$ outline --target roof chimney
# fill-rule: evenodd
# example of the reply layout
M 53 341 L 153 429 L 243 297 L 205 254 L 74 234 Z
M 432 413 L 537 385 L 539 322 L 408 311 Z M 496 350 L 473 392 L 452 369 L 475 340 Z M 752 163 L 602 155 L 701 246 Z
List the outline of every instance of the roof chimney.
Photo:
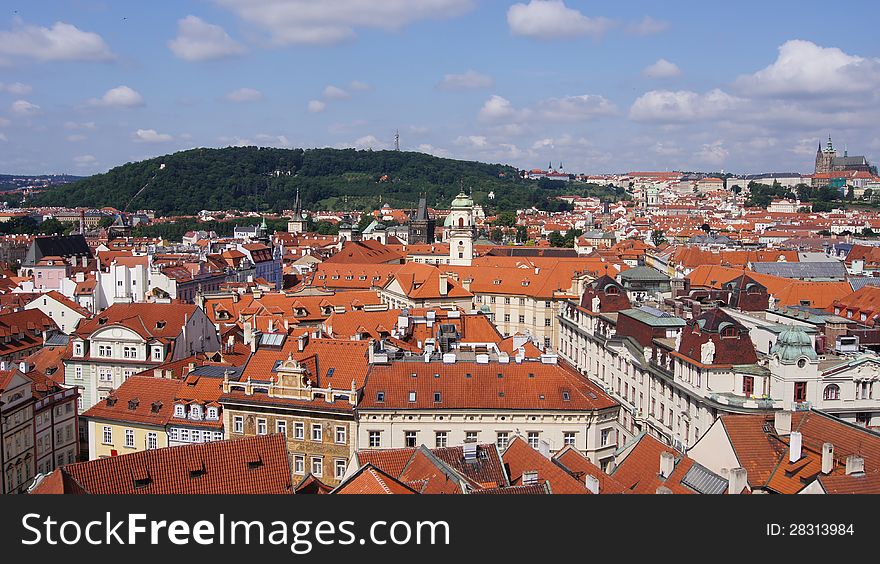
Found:
M 822 447 L 822 470 L 821 470 L 823 474 L 829 474 L 833 470 L 834 464 L 834 447 L 832 443 L 825 442 Z
M 802 433 L 795 431 L 790 433 L 789 446 L 789 462 L 794 463 L 800 460 L 802 456 Z
M 846 475 L 864 475 L 864 458 L 860 456 L 854 454 L 847 457 L 846 462 Z
M 735 495 L 743 492 L 747 485 L 747 470 L 741 467 L 730 469 L 728 480 L 728 494 Z
M 305 334 L 300 335 L 297 340 L 298 344 L 298 351 L 303 353 L 309 341 L 309 337 L 308 333 L 303 333 Z
M 657 488 L 656 493 L 657 494 L 663 494 L 668 495 L 673 493 L 672 490 L 665 486 L 661 486 Z
M 448 278 L 448 274 L 442 272 L 439 276 L 439 292 L 441 296 L 447 296 L 449 289 Z
M 774 424 L 775 430 L 778 435 L 787 435 L 791 433 L 791 425 L 792 413 L 789 411 L 777 411 L 774 415 Z
M 675 458 L 673 454 L 667 451 L 662 451 L 660 457 L 660 469 L 659 473 L 662 479 L 666 479 L 670 476 L 674 468 L 675 462 Z
M 599 479 L 595 476 L 588 474 L 585 479 L 585 483 L 586 487 L 591 493 L 596 494 L 600 494 L 600 484 Z

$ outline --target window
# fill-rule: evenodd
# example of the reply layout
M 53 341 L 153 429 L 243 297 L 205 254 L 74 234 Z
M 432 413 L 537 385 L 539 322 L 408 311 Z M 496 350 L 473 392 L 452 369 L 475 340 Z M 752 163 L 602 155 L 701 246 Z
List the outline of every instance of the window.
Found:
M 379 448 L 381 445 L 381 431 L 368 431 L 368 444 L 370 448 Z
M 525 323 L 525 316 L 523 315 L 519 315 L 518 318 L 518 322 L 521 324 Z
M 551 302 L 549 301 L 545 301 L 545 308 L 550 308 L 551 306 Z
M 276 420 L 276 432 L 282 434 L 286 436 L 287 432 L 287 422 L 283 420 Z
M 504 314 L 504 322 L 509 323 L 510 321 L 510 315 L 508 314 Z
M 335 468 L 334 476 L 335 474 L 335 479 L 340 480 L 342 479 L 345 473 L 347 461 L 340 459 L 336 459 L 334 464 Z
M 76 366 L 74 372 L 74 378 L 80 381 L 83 377 L 83 367 L 81 366 Z
M 110 367 L 99 367 L 99 381 L 106 382 L 112 382 L 112 371 Z
M 405 443 L 406 448 L 412 448 L 416 447 L 417 435 L 417 431 L 405 431 L 404 433 Z
M 153 432 L 149 432 L 147 436 L 147 449 L 156 449 L 158 446 L 158 438 L 157 433 Z
M 317 477 L 321 477 L 323 473 L 323 459 L 320 457 L 312 457 L 311 462 L 312 462 L 311 467 L 311 473 Z
M 442 397 L 441 392 L 434 392 L 434 403 L 441 403 L 442 399 Z
M 112 445 L 112 428 L 108 426 L 103 426 L 103 435 L 102 440 L 103 444 L 108 445 Z
M 381 403 L 385 401 L 385 392 L 383 391 L 379 391 L 377 392 L 376 401 L 377 403 Z
M 112 353 L 112 349 L 111 346 L 107 345 L 99 345 L 98 349 L 99 355 L 99 356 L 104 357 L 110 357 Z
M 531 431 L 527 433 L 527 440 L 530 447 L 534 449 L 539 449 L 539 432 Z
M 416 400 L 416 392 L 414 391 L 410 391 L 408 395 L 408 401 L 411 402 L 415 402 Z
M 504 300 L 504 304 L 506 305 L 510 305 L 510 299 L 509 297 L 505 297 Z
M 215 407 L 209 407 L 207 410 L 207 417 L 205 417 L 209 420 L 216 420 L 219 418 L 218 415 L 218 409 Z
M 551 325 L 551 321 L 548 317 L 548 319 L 545 319 L 544 322 L 545 327 L 550 327 Z
M 257 434 L 259 435 L 263 435 L 267 434 L 267 420 L 265 419 L 257 419 Z
M 551 341 L 550 337 L 545 337 L 544 342 L 544 347 L 546 348 L 550 348 L 551 346 Z
M 601 430 L 600 441 L 600 446 L 606 446 L 609 444 L 609 440 L 611 432 L 610 427 L 605 429 Z
M 573 446 L 575 443 L 575 432 L 563 432 L 563 444 L 567 446 Z
M 478 432 L 476 431 L 466 431 L 465 434 L 465 442 L 477 442 Z
M 509 432 L 497 432 L 496 444 L 499 449 L 506 449 L 509 442 Z
M 830 384 L 824 388 L 823 399 L 825 400 L 840 400 L 840 389 L 838 385 L 834 384 Z
M 315 424 L 313 423 L 311 427 L 311 440 L 315 442 L 322 442 L 322 433 L 323 429 L 321 424 Z
M 233 431 L 236 433 L 243 433 L 243 416 L 234 416 L 233 421 Z
M 445 448 L 447 445 L 447 435 L 448 435 L 446 431 L 436 431 L 435 434 L 435 444 L 436 448 Z
M 304 456 L 300 455 L 294 455 L 294 473 L 301 475 L 305 473 L 304 468 Z
M 163 360 L 162 359 L 162 349 L 154 346 L 153 351 L 153 359 L 159 361 Z
M 190 411 L 189 418 L 193 420 L 201 420 L 202 416 L 202 408 L 198 405 L 194 404 L 190 406 Z
M 341 426 L 337 426 L 335 430 L 335 442 L 338 444 L 345 444 L 347 441 L 347 431 L 346 427 Z
M 754 378 L 751 376 L 743 376 L 743 395 L 747 397 L 751 397 L 754 393 Z
M 133 359 L 137 357 L 137 351 L 136 347 L 132 346 L 123 346 L 123 357 L 127 359 Z
M 190 442 L 190 433 L 189 429 L 183 428 L 180 435 L 181 442 Z
M 300 422 L 294 422 L 294 439 L 299 440 L 304 440 L 304 423 Z
M 131 429 L 125 429 L 125 448 L 134 448 L 134 431 Z
M 807 382 L 794 382 L 794 396 L 793 401 L 798 403 L 802 403 L 806 401 L 807 393 Z

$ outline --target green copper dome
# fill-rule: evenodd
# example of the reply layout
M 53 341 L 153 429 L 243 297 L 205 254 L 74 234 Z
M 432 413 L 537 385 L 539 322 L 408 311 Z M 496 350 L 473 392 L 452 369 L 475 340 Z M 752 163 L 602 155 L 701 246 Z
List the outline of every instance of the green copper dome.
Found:
M 810 360 L 818 360 L 818 356 L 812 344 L 811 338 L 806 333 L 802 327 L 792 325 L 781 332 L 774 347 L 771 350 L 771 354 L 776 356 L 782 362 L 794 362 L 800 358 L 804 357 Z
M 454 209 L 468 209 L 473 207 L 474 203 L 472 199 L 463 192 L 462 192 L 452 201 L 451 208 Z

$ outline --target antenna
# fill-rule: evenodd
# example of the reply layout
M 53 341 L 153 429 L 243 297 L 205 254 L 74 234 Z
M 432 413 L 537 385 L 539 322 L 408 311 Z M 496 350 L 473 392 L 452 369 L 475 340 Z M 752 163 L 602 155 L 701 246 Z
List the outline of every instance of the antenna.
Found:
M 395 142 L 395 151 L 399 152 L 400 150 L 400 137 L 399 130 L 395 130 L 395 134 L 394 138 Z

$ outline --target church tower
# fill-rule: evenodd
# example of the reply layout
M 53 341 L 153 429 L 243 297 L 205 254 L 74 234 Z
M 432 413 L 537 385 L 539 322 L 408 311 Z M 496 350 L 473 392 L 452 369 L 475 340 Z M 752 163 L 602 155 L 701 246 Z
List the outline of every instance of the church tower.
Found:
M 296 234 L 303 233 L 306 231 L 308 223 L 306 214 L 303 215 L 299 189 L 297 187 L 296 197 L 294 207 L 294 212 L 288 224 L 288 232 Z
M 424 195 L 420 197 L 417 211 L 414 217 L 409 224 L 409 235 L 408 244 L 433 244 L 435 240 L 435 220 L 429 216 L 427 209 L 426 198 Z
M 452 202 L 450 214 L 446 217 L 445 227 L 449 232 L 448 240 L 450 245 L 449 265 L 471 266 L 473 258 L 473 244 L 475 227 L 473 215 L 474 201 L 462 191 Z
M 820 141 L 817 151 L 816 158 L 815 174 L 832 172 L 833 168 L 833 162 L 837 154 L 835 148 L 834 150 L 831 137 L 829 136 L 826 147 L 823 151 Z

